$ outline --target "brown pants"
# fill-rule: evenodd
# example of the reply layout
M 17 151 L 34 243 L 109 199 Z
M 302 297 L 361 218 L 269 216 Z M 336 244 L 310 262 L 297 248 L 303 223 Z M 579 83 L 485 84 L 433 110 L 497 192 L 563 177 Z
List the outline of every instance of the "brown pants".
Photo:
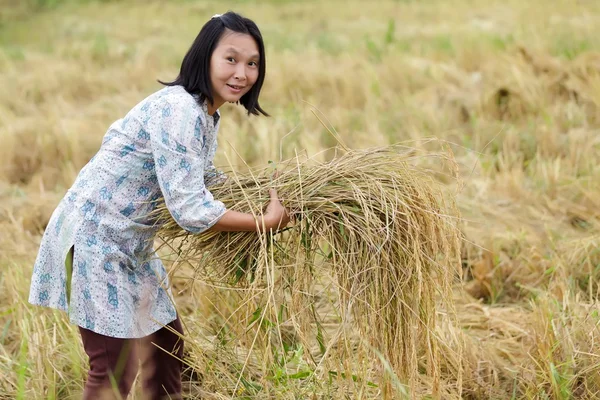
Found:
M 80 331 L 85 351 L 89 358 L 90 367 L 84 391 L 84 400 L 125 399 L 129 393 L 138 371 L 138 361 L 141 361 L 142 383 L 145 399 L 181 399 L 181 380 L 183 348 L 183 340 L 169 329 L 163 328 L 148 336 L 138 339 L 122 339 L 105 336 L 80 327 Z M 179 318 L 167 325 L 182 335 L 183 331 Z

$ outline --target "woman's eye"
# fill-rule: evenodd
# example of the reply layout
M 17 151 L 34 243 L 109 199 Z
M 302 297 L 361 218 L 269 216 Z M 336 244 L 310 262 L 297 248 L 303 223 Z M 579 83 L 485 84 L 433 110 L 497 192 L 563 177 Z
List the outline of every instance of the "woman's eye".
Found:
M 227 57 L 226 60 L 230 62 L 235 62 L 235 59 L 232 57 Z
M 257 66 L 257 63 L 253 61 L 252 60 L 249 64 L 249 65 L 255 67 L 253 66 Z

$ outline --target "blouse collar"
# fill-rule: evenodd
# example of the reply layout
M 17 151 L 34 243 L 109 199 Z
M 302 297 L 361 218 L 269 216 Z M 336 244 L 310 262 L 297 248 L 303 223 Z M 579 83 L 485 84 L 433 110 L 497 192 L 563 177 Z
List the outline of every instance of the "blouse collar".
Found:
M 220 114 L 218 110 L 212 115 L 211 116 L 208 112 L 208 99 L 205 98 L 200 104 L 201 108 L 206 116 L 208 122 L 212 121 L 213 123 L 213 127 L 216 127 L 220 119 Z M 199 96 L 195 96 L 197 101 L 199 100 Z

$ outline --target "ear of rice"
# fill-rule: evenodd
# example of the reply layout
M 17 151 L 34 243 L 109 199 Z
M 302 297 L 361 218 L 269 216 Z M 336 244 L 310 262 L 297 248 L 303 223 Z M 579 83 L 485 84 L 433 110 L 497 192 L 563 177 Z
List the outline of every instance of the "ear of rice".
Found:
M 275 266 L 282 279 L 290 287 L 291 297 L 287 306 L 290 313 L 304 316 L 298 329 L 314 329 L 316 316 L 307 311 L 306 300 L 311 290 L 312 277 L 325 271 L 334 274 L 338 287 L 340 314 L 343 320 L 356 326 L 372 347 L 385 358 L 398 378 L 414 390 L 419 373 L 427 375 L 431 380 L 434 393 L 439 385 L 440 369 L 437 338 L 434 334 L 436 323 L 436 304 L 439 298 L 446 302 L 443 309 L 452 310 L 450 290 L 453 279 L 460 270 L 459 250 L 460 246 L 459 235 L 452 205 L 446 205 L 442 194 L 427 175 L 412 165 L 411 157 L 401 147 L 392 147 L 348 152 L 326 163 L 295 159 L 287 162 L 285 170 L 272 179 L 272 169 L 254 171 L 244 175 L 231 174 L 227 182 L 211 189 L 213 195 L 231 209 L 260 215 L 268 201 L 268 187 L 274 187 L 293 218 L 293 223 L 281 232 L 264 235 L 248 232 L 207 232 L 196 236 L 184 231 L 173 220 L 164 205 L 158 209 L 159 217 L 164 223 L 159 235 L 169 244 L 179 243 L 178 258 L 193 263 L 201 279 L 222 280 L 247 287 L 258 286 L 266 290 L 277 281 L 269 277 L 270 266 Z

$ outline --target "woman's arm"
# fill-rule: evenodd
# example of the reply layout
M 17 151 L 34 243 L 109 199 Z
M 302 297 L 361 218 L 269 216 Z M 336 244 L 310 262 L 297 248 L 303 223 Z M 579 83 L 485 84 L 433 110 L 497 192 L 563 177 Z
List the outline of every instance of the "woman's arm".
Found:
M 226 206 L 221 202 L 214 199 L 204 182 L 205 158 L 202 149 L 202 133 L 196 131 L 200 124 L 200 115 L 188 104 L 188 100 L 164 97 L 152 105 L 147 111 L 147 119 L 144 127 L 150 135 L 149 139 L 153 157 L 152 162 L 148 162 L 147 169 L 155 171 L 158 184 L 164 198 L 165 204 L 176 223 L 187 231 L 197 234 L 207 230 L 226 213 Z
M 270 230 L 277 230 L 283 228 L 289 223 L 290 219 L 288 214 L 278 198 L 277 193 L 275 189 L 270 189 L 270 201 L 265 213 L 261 216 L 257 215 L 256 217 L 252 214 L 239 212 L 231 210 L 227 210 L 223 216 L 208 230 L 229 232 L 234 231 L 250 231 L 267 232 Z

